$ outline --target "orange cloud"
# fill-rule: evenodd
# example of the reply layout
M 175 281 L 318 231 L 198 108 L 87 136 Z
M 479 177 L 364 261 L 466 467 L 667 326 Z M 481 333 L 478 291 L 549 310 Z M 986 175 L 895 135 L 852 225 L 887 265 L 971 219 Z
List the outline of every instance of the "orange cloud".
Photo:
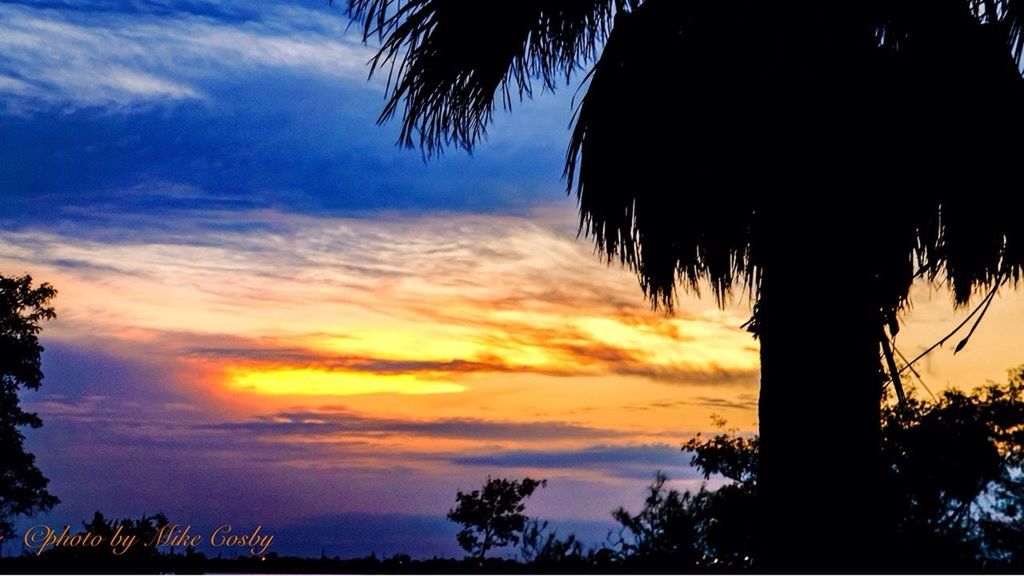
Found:
M 750 314 L 745 302 L 718 311 L 713 303 L 685 297 L 672 318 L 649 310 L 630 272 L 605 266 L 572 232 L 531 218 L 464 215 L 425 218 L 371 219 L 315 218 L 272 213 L 247 215 L 257 224 L 242 231 L 199 231 L 187 237 L 98 240 L 26 230 L 0 232 L 0 264 L 5 270 L 28 271 L 58 286 L 60 321 L 48 329 L 46 337 L 95 346 L 107 341 L 120 353 L 172 359 L 193 374 L 192 385 L 218 402 L 240 406 L 254 414 L 276 409 L 297 398 L 344 397 L 366 413 L 407 418 L 451 418 L 468 414 L 526 422 L 541 416 L 642 434 L 705 427 L 712 413 L 727 410 L 733 423 L 750 430 L 754 424 L 758 345 L 740 326 Z M 927 322 L 910 322 L 900 340 L 907 351 L 948 325 L 953 314 L 938 300 L 918 311 Z M 984 349 L 984 365 L 1002 369 L 1020 360 L 992 356 L 1000 347 L 982 344 L 994 332 L 983 330 L 976 336 L 976 349 Z M 1005 347 L 1020 348 L 1016 331 L 1006 329 Z

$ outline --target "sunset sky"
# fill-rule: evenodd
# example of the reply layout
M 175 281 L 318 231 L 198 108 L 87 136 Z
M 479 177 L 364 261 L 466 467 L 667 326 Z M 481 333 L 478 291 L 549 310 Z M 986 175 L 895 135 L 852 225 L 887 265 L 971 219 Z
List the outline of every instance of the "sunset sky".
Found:
M 487 475 L 549 479 L 527 509 L 595 542 L 611 527 L 609 511 L 622 504 L 636 509 L 655 470 L 666 471 L 679 489 L 701 485 L 678 447 L 720 417 L 743 433 L 756 431 L 758 344 L 740 327 L 751 311 L 741 293 L 723 310 L 693 294 L 682 299 L 672 317 L 649 309 L 631 272 L 603 264 L 587 238 L 577 238 L 576 206 L 560 179 L 575 85 L 498 115 L 488 141 L 471 156 L 457 150 L 425 163 L 418 151 L 396 148 L 397 125 L 375 125 L 385 86 L 366 77 L 371 48 L 362 45 L 338 6 L 317 0 L 283 2 L 58 0 L 0 3 L 0 274 L 29 274 L 58 288 L 58 320 L 45 326 L 44 386 L 22 398 L 46 423 L 27 436 L 61 504 L 43 519 L 75 525 L 98 509 L 113 517 L 163 511 L 175 522 L 260 524 L 279 536 L 278 552 L 351 556 L 369 553 L 458 554 L 453 527 L 443 520 L 457 490 L 478 487 Z M 975 386 L 1023 362 L 1024 297 L 1009 292 L 997 299 L 970 346 L 954 358 L 950 345 L 920 363 L 929 389 Z M 944 290 L 919 286 L 898 345 L 909 357 L 943 335 L 962 317 Z M 821 327 L 808 337 L 829 338 L 828 310 L 811 310 Z

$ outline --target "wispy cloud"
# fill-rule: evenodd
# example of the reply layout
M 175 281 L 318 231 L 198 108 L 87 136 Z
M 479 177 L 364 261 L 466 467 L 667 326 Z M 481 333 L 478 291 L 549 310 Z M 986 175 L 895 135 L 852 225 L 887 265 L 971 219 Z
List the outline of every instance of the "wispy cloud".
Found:
M 311 218 L 265 213 L 258 231 L 200 230 L 159 243 L 119 239 L 108 241 L 73 239 L 47 232 L 0 232 L 0 246 L 7 257 L 35 267 L 46 266 L 88 282 L 92 286 L 63 301 L 75 321 L 91 334 L 103 329 L 112 338 L 147 332 L 146 341 L 184 357 L 235 370 L 234 376 L 252 381 L 252 374 L 266 373 L 254 389 L 286 393 L 287 381 L 272 390 L 263 385 L 292 377 L 295 394 L 302 393 L 299 379 L 322 390 L 333 377 L 419 377 L 421 387 L 432 380 L 465 383 L 468 376 L 483 374 L 532 374 L 554 377 L 622 377 L 683 386 L 730 386 L 750 389 L 757 380 L 757 353 L 738 316 L 705 316 L 682 309 L 676 318 L 649 312 L 629 275 L 605 268 L 582 243 L 524 218 L 474 215 L 392 219 Z
M 42 105 L 56 105 L 64 108 L 121 106 L 158 101 L 203 100 L 205 84 L 268 70 L 365 81 L 368 50 L 345 32 L 346 23 L 337 10 L 324 6 L 314 9 L 272 3 L 263 12 L 240 19 L 237 14 L 218 12 L 212 3 L 205 12 L 164 9 L 145 11 L 87 10 L 89 1 L 73 10 L 10 4 L 0 5 L 0 54 L 0 94 L 13 109 Z
M 697 479 L 701 474 L 687 465 L 689 457 L 682 453 L 680 447 L 662 444 L 652 445 L 603 445 L 571 450 L 543 450 L 509 451 L 485 455 L 460 456 L 452 459 L 454 464 L 495 468 L 534 469 L 593 469 L 619 476 L 649 478 L 655 470 L 669 471 L 675 479 Z
M 207 429 L 248 432 L 268 436 L 299 436 L 304 438 L 369 436 L 375 437 L 414 434 L 429 437 L 471 439 L 486 442 L 496 440 L 537 441 L 555 439 L 593 439 L 623 437 L 623 432 L 561 422 L 507 422 L 469 418 L 442 419 L 430 421 L 404 420 L 369 417 L 343 409 L 332 411 L 327 410 L 280 412 L 246 421 L 224 422 L 206 425 Z

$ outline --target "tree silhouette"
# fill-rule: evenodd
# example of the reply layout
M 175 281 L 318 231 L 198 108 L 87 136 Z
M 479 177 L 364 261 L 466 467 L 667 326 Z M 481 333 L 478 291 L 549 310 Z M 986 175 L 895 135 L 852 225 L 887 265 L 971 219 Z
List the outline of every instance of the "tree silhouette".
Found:
M 466 493 L 458 490 L 456 498 L 457 504 L 447 515 L 448 519 L 465 526 L 457 535 L 460 546 L 468 553 L 481 561 L 489 550 L 518 543 L 522 533 L 527 526 L 528 519 L 523 513 L 525 509 L 524 500 L 533 494 L 536 488 L 546 486 L 546 480 L 535 480 L 527 477 L 520 481 L 488 477 L 482 489 Z
M 668 477 L 659 471 L 653 483 L 649 486 L 642 510 L 634 515 L 622 507 L 612 511 L 612 516 L 622 526 L 614 545 L 622 558 L 636 558 L 655 561 L 676 568 L 694 566 L 700 559 L 698 523 L 694 513 L 696 509 L 692 493 L 682 493 L 665 487 Z
M 1024 564 L 1024 473 L 1024 370 L 1016 369 L 1005 383 L 991 383 L 969 392 L 950 390 L 931 401 L 908 396 L 904 404 L 889 403 L 883 406 L 881 454 L 885 472 L 881 506 L 896 528 L 888 541 L 879 541 L 876 546 L 900 550 L 900 554 L 889 554 L 893 572 L 938 572 L 1019 571 Z M 695 437 L 682 448 L 692 455 L 691 462 L 707 479 L 717 475 L 730 481 L 716 490 L 702 489 L 696 493 L 675 494 L 676 501 L 687 503 L 678 515 L 690 518 L 696 538 L 692 545 L 706 568 L 709 564 L 731 572 L 750 568 L 750 557 L 757 553 L 750 544 L 754 529 L 743 510 L 751 508 L 759 497 L 758 476 L 759 440 L 730 433 L 721 433 L 709 438 Z M 816 481 L 833 487 L 832 479 L 821 474 L 813 458 L 807 458 L 801 468 L 807 486 Z M 823 510 L 845 495 L 837 494 L 822 504 Z M 799 554 L 799 543 L 795 543 L 785 553 Z M 664 549 L 665 542 L 649 549 Z
M 33 288 L 31 276 L 9 277 L 0 275 L 0 536 L 8 540 L 13 534 L 12 522 L 15 516 L 28 515 L 51 508 L 60 501 L 46 490 L 48 481 L 35 464 L 35 456 L 25 451 L 22 427 L 39 428 L 43 423 L 36 414 L 24 411 L 20 406 L 18 394 L 21 389 L 39 389 L 43 376 L 40 365 L 43 348 L 37 340 L 41 322 L 55 318 L 54 310 L 48 304 L 57 292 L 47 283 Z
M 1024 5 L 1018 0 L 867 0 L 858 2 L 618 0 L 527 0 L 476 2 L 453 0 L 348 0 L 348 11 L 363 24 L 364 37 L 383 41 L 371 71 L 388 73 L 388 93 L 380 121 L 401 116 L 400 144 L 420 147 L 428 157 L 449 145 L 470 149 L 483 137 L 497 105 L 507 109 L 539 87 L 554 90 L 589 66 L 568 149 L 565 175 L 579 202 L 581 226 L 607 258 L 633 268 L 652 305 L 671 310 L 678 286 L 695 291 L 706 284 L 721 304 L 739 287 L 751 295 L 755 308 L 749 327 L 761 344 L 761 388 L 759 401 L 761 510 L 760 555 L 766 569 L 825 566 L 844 556 L 865 570 L 880 569 L 877 541 L 895 529 L 878 507 L 881 476 L 879 412 L 883 377 L 881 358 L 892 359 L 891 346 L 914 279 L 948 283 L 959 306 L 980 293 L 987 308 L 999 287 L 1020 280 L 1023 197 L 1004 188 L 1015 179 L 1020 150 Z M 799 465 L 810 455 L 833 481 L 831 486 L 803 486 Z M 821 516 L 821 501 L 845 493 Z M 800 541 L 801 555 L 783 554 Z
M 559 537 L 557 530 L 549 528 L 549 522 L 528 518 L 521 533 L 520 555 L 524 563 L 531 564 L 536 568 L 545 567 L 552 567 L 569 563 L 575 564 L 582 567 L 584 560 L 582 543 L 576 538 L 575 534 L 570 533 L 564 538 Z

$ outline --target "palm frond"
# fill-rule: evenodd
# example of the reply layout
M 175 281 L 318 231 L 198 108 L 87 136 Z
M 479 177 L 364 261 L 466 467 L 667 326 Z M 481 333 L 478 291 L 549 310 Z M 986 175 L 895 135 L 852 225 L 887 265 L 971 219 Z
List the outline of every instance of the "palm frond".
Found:
M 637 271 L 643 290 L 656 306 L 672 307 L 677 280 L 696 290 L 701 280 L 708 280 L 721 301 L 735 281 L 750 271 L 747 258 L 754 204 L 750 190 L 757 168 L 746 174 L 731 165 L 747 158 L 747 130 L 755 126 L 755 100 L 750 91 L 757 78 L 751 73 L 748 45 L 742 41 L 746 29 L 756 25 L 735 2 L 702 3 L 649 0 L 630 13 L 619 14 L 579 106 L 567 156 L 566 172 L 569 188 L 578 196 L 582 229 L 609 259 L 616 259 Z
M 841 17 L 826 10 L 802 16 L 801 29 L 788 31 L 743 0 L 699 4 L 648 0 L 636 10 L 619 16 L 592 74 L 578 112 L 565 167 L 570 189 L 578 195 L 582 229 L 605 255 L 633 268 L 653 304 L 670 308 L 677 284 L 690 289 L 709 282 L 720 303 L 738 282 L 756 291 L 759 272 L 781 237 L 805 237 L 802 259 L 834 260 L 837 282 L 851 263 L 842 259 L 863 257 L 882 319 L 893 325 L 914 280 L 922 273 L 949 283 L 958 303 L 1020 273 L 1023 229 L 1018 200 L 997 200 L 1001 182 L 1015 181 L 1015 161 L 992 146 L 1006 135 L 1024 133 L 1019 105 L 1024 99 L 1020 76 L 1008 50 L 991 28 L 962 2 L 897 1 L 894 8 L 877 3 L 840 32 L 852 38 L 870 38 L 873 30 L 885 28 L 884 41 L 839 44 L 810 29 Z M 811 198 L 830 187 L 836 209 L 792 205 L 781 190 L 799 191 Z M 807 270 L 821 270 L 829 266 L 808 262 Z M 816 42 L 822 53 L 807 50 L 806 42 Z
M 485 133 L 499 98 L 504 107 L 532 94 L 534 80 L 551 89 L 591 61 L 566 158 L 567 185 L 579 200 L 581 232 L 592 238 L 601 253 L 632 268 L 653 305 L 672 308 L 677 286 L 695 290 L 707 282 L 721 304 L 737 284 L 756 291 L 768 262 L 786 251 L 779 237 L 811 246 L 795 257 L 818 261 L 809 270 L 835 269 L 838 282 L 852 257 L 857 270 L 866 271 L 882 320 L 893 325 L 916 277 L 948 283 L 960 304 L 1007 281 L 1019 281 L 1024 263 L 1024 201 L 1005 183 L 1017 181 L 1022 150 L 1024 83 L 1020 77 L 1024 0 L 869 0 L 859 3 L 767 3 L 754 0 L 488 0 L 348 0 L 349 13 L 362 23 L 364 39 L 379 37 L 383 45 L 372 61 L 372 73 L 388 72 L 387 100 L 379 121 L 402 115 L 401 144 L 421 147 L 428 156 L 452 145 L 471 149 Z M 811 198 L 812 207 L 794 205 L 796 197 Z M 809 288 L 829 279 L 808 277 Z
M 594 58 L 607 33 L 614 13 L 624 8 L 624 0 L 490 0 L 486 2 L 467 0 L 351 0 L 348 12 L 364 22 L 364 37 L 380 36 L 384 42 L 371 63 L 371 73 L 388 71 L 388 92 L 384 109 L 379 118 L 382 122 L 402 113 L 401 145 L 420 146 L 428 156 L 452 145 L 470 149 L 485 133 L 498 99 L 509 109 L 515 99 L 533 94 L 532 80 L 538 77 L 546 88 L 553 88 L 560 82 L 567 82 L 583 64 Z
M 983 23 L 996 29 L 1001 39 L 1005 44 L 1010 55 L 1018 67 L 1022 64 L 1021 60 L 1024 55 L 1024 4 L 1019 0 L 970 0 L 972 12 Z

